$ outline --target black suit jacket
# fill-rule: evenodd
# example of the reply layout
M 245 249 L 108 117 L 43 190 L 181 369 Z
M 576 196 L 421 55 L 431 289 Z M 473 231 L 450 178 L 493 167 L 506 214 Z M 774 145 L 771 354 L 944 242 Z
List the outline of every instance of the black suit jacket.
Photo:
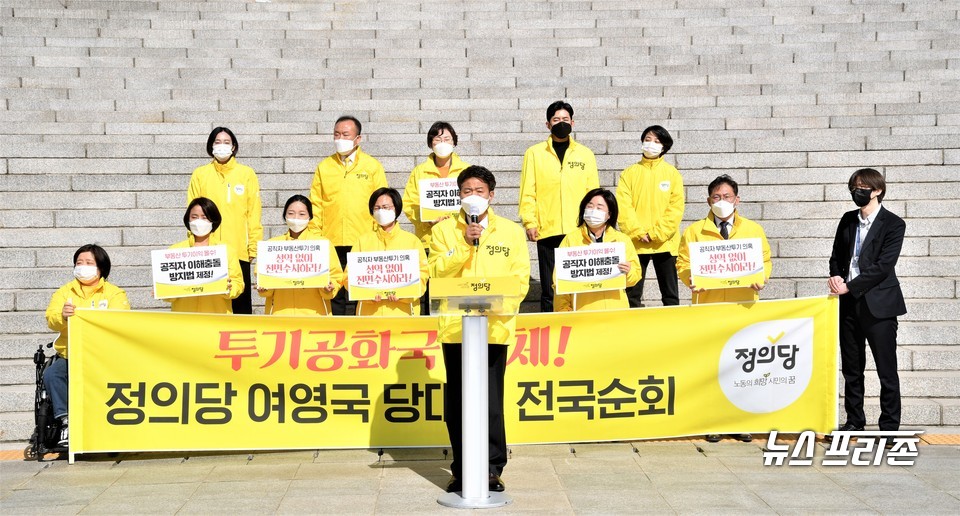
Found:
M 895 273 L 895 267 L 902 247 L 905 231 L 905 222 L 899 217 L 881 206 L 877 215 L 861 247 L 859 262 L 860 274 L 846 284 L 853 299 L 865 298 L 871 314 L 877 318 L 888 318 L 906 314 L 906 308 L 900 285 Z M 853 254 L 857 228 L 859 224 L 858 209 L 844 214 L 838 226 L 830 260 L 830 276 L 848 277 L 850 262 Z

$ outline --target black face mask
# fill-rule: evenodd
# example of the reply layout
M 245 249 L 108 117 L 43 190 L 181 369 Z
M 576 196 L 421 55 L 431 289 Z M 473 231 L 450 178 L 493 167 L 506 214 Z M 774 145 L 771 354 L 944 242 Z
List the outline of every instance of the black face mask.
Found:
M 551 126 L 551 134 L 559 139 L 563 139 L 567 138 L 570 134 L 572 130 L 571 124 L 564 122 L 560 122 Z
M 866 188 L 859 188 L 851 191 L 851 195 L 854 203 L 859 207 L 863 207 L 870 203 L 871 199 L 872 189 Z

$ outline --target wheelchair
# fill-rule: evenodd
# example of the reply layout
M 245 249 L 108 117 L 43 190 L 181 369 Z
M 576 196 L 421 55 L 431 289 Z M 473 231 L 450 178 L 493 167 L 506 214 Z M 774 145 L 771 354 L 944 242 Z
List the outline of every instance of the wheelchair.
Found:
M 48 453 L 60 453 L 61 457 L 69 449 L 59 446 L 59 439 L 61 428 L 60 421 L 54 416 L 52 403 L 43 382 L 43 371 L 58 358 L 52 342 L 40 345 L 34 355 L 34 362 L 36 366 L 36 388 L 34 409 L 35 413 L 35 428 L 28 444 L 23 452 L 25 460 L 32 460 L 43 461 Z

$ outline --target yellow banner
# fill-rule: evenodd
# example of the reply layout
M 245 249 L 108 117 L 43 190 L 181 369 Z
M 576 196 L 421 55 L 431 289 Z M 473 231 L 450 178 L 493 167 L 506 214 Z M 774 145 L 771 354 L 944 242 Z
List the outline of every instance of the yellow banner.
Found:
M 69 320 L 71 453 L 118 451 L 262 449 L 434 446 L 448 443 L 442 417 L 444 372 L 435 318 L 328 318 L 240 316 L 128 311 L 81 310 Z M 516 336 L 508 354 L 505 403 L 508 440 L 513 443 L 608 441 L 715 433 L 829 431 L 837 424 L 837 299 L 823 297 L 759 302 L 558 314 L 518 315 Z

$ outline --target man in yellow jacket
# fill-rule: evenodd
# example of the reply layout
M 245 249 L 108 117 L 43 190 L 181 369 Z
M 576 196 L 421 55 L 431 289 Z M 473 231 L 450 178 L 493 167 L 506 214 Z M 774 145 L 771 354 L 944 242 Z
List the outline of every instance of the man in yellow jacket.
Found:
M 599 176 L 594 153 L 587 147 L 578 143 L 570 136 L 574 123 L 572 105 L 563 101 L 556 101 L 546 108 L 546 127 L 552 132 L 547 140 L 529 147 L 524 154 L 521 175 L 519 215 L 528 239 L 537 243 L 537 249 L 541 288 L 541 312 L 552 312 L 554 292 L 552 281 L 554 267 L 555 251 L 565 236 L 576 228 L 580 201 L 587 192 L 599 186 Z
M 677 262 L 678 276 L 691 290 L 693 304 L 725 302 L 751 302 L 759 299 L 759 291 L 762 290 L 772 271 L 771 252 L 764 231 L 760 225 L 744 217 L 736 211 L 740 201 L 737 182 L 725 174 L 714 179 L 708 186 L 708 204 L 711 210 L 706 217 L 690 225 L 684 232 L 680 242 Z M 763 282 L 753 284 L 748 287 L 707 290 L 696 286 L 691 280 L 689 243 L 758 238 L 761 242 L 763 260 L 764 278 Z M 751 434 L 734 434 L 731 436 L 746 443 L 752 441 Z M 706 435 L 707 442 L 718 442 L 722 437 L 717 434 Z
M 704 218 L 691 224 L 684 232 L 680 242 L 677 266 L 679 279 L 692 290 L 692 304 L 724 302 L 749 302 L 759 300 L 759 294 L 771 274 L 772 268 L 770 248 L 763 229 L 760 225 L 744 217 L 737 211 L 740 201 L 737 182 L 727 175 L 721 175 L 712 181 L 708 187 L 708 203 L 711 209 L 709 214 Z M 691 274 L 689 244 L 697 242 L 743 239 L 759 238 L 761 242 L 764 272 L 764 281 L 745 287 L 707 290 L 697 287 L 691 280 Z
M 380 162 L 360 149 L 362 125 L 359 120 L 351 116 L 342 116 L 335 122 L 334 135 L 335 152 L 317 165 L 311 188 L 310 195 L 314 215 L 308 228 L 318 231 L 334 245 L 342 268 L 346 266 L 346 255 L 357 242 L 360 234 L 368 231 L 374 221 L 366 208 L 366 201 L 376 189 L 387 186 L 385 172 Z M 354 315 L 354 303 L 348 310 L 346 289 L 341 289 L 331 302 L 333 315 Z
M 530 272 L 529 255 L 523 229 L 512 221 L 495 215 L 488 204 L 493 199 L 496 182 L 492 172 L 480 166 L 471 166 L 464 170 L 457 178 L 462 208 L 457 217 L 451 217 L 436 224 L 432 231 L 431 247 L 428 259 L 431 277 L 455 277 L 513 276 L 520 282 L 520 299 L 504 301 L 504 312 L 517 311 L 520 300 L 527 294 Z M 490 491 L 504 491 L 500 476 L 507 461 L 507 454 L 503 407 L 507 346 L 512 339 L 515 328 L 515 316 L 491 316 L 488 338 L 490 344 L 488 368 L 489 466 Z M 461 357 L 462 329 L 460 317 L 441 317 L 439 331 L 447 377 L 444 394 L 444 416 L 453 452 L 452 477 L 447 492 L 461 491 L 462 422 L 461 415 Z
M 653 261 L 663 306 L 679 305 L 679 293 L 677 279 L 676 259 L 680 236 L 680 226 L 684 210 L 684 194 L 682 177 L 674 166 L 664 160 L 664 155 L 672 148 L 673 141 L 666 129 L 657 124 L 645 129 L 641 135 L 643 156 L 641 161 L 625 169 L 621 174 L 617 184 L 616 195 L 620 208 L 619 228 L 632 239 L 642 268 L 640 281 L 634 286 L 627 289 L 630 307 L 641 307 L 644 283 L 648 264 Z

